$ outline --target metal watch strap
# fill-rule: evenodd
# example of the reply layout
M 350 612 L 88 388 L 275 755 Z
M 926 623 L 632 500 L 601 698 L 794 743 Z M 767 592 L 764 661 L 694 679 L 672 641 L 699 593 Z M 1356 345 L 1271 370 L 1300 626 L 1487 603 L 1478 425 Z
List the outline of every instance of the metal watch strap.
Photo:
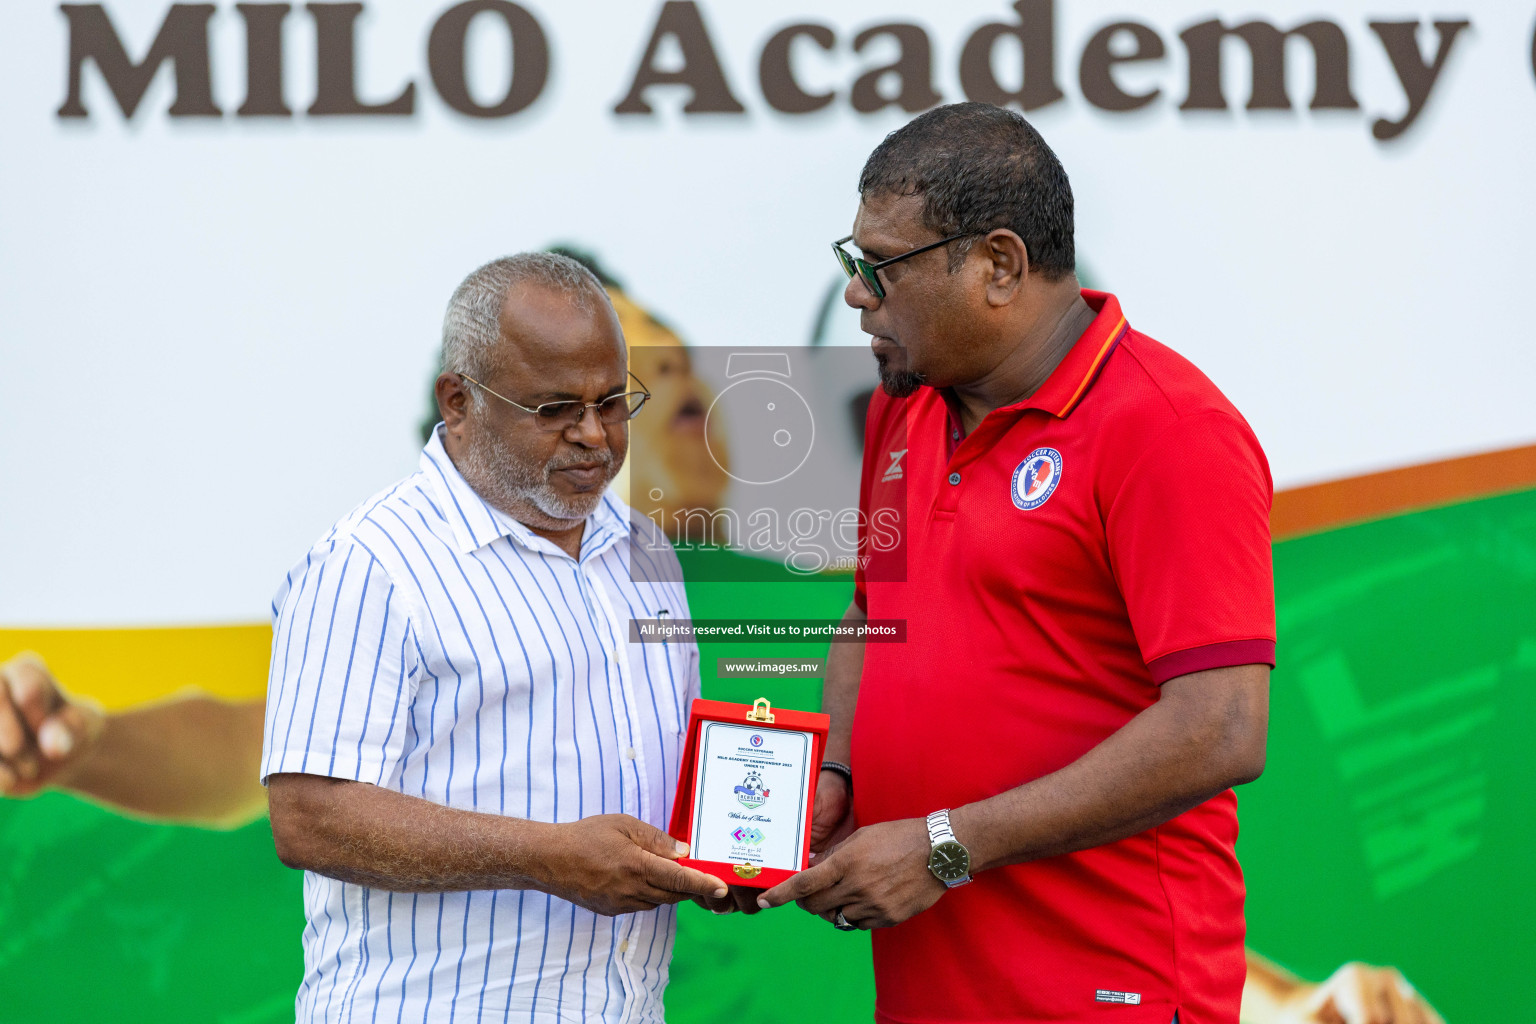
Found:
M 934 847 L 943 842 L 952 841 L 957 841 L 949 821 L 949 809 L 942 809 L 929 814 L 926 820 L 930 841 L 930 848 Z
M 930 854 L 942 844 L 952 843 L 965 849 L 964 845 L 958 842 L 949 820 L 949 809 L 941 809 L 930 814 L 926 819 L 926 823 L 930 839 Z M 962 879 L 950 880 L 933 871 L 947 889 L 952 889 L 969 883 L 972 879 L 967 866 L 967 873 Z M 930 865 L 930 872 L 934 869 Z
M 846 781 L 850 791 L 853 789 L 853 774 L 850 766 L 840 762 L 824 759 L 821 763 L 821 770 L 826 771 L 831 771 L 842 776 Z

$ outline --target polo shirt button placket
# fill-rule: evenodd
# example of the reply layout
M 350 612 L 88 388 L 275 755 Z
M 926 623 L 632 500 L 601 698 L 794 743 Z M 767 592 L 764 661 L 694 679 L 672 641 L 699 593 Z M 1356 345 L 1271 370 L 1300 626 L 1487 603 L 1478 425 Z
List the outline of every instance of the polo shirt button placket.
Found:
M 960 484 L 961 479 L 959 472 L 952 472 L 948 478 L 948 482 L 951 486 Z

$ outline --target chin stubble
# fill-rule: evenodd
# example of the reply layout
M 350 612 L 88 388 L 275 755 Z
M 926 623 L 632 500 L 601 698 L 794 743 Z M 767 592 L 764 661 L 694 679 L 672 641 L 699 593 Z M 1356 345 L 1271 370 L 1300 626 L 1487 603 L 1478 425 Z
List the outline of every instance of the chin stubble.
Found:
M 903 398 L 914 394 L 925 382 L 925 377 L 922 373 L 894 367 L 890 365 L 889 357 L 883 354 L 876 354 L 879 377 L 882 387 L 888 395 L 894 398 Z

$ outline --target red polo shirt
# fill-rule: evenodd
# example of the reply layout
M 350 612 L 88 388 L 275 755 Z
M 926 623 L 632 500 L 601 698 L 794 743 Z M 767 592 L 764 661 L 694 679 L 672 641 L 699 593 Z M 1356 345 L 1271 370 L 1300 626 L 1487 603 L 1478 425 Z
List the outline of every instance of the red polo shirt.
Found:
M 1113 295 L 1083 291 L 1098 318 L 1031 398 L 993 412 L 967 437 L 942 392 L 927 387 L 901 401 L 877 391 L 868 416 L 861 501 L 869 521 L 856 599 L 872 618 L 907 620 L 906 644 L 867 644 L 853 735 L 855 813 L 860 824 L 915 817 L 990 797 L 1071 764 L 1156 700 L 1161 682 L 1202 669 L 1274 661 L 1275 627 L 1268 516 L 1273 489 L 1265 457 L 1248 424 L 1212 383 L 1184 358 L 1128 326 Z M 1118 1024 L 1168 1024 L 1178 1009 L 1182 1024 L 1236 1024 L 1244 975 L 1243 881 L 1235 855 L 1236 799 L 1230 790 L 1154 829 L 1106 846 L 983 873 L 907 923 L 873 933 L 879 1022 L 1103 1021 Z

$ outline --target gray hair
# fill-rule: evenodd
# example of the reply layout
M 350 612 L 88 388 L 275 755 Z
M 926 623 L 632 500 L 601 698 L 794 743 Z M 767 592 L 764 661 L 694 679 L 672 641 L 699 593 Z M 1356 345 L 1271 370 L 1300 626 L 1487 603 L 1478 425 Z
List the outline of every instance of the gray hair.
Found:
M 602 285 L 591 271 L 571 257 L 551 252 L 525 252 L 492 260 L 471 273 L 456 289 L 445 312 L 442 331 L 441 366 L 444 372 L 460 373 L 482 380 L 489 374 L 491 355 L 500 339 L 501 311 L 508 293 L 518 285 L 533 284 L 566 294 L 577 309 L 591 313 L 598 296 L 607 301 Z M 471 389 L 472 401 L 478 409 L 485 401 L 478 389 Z

